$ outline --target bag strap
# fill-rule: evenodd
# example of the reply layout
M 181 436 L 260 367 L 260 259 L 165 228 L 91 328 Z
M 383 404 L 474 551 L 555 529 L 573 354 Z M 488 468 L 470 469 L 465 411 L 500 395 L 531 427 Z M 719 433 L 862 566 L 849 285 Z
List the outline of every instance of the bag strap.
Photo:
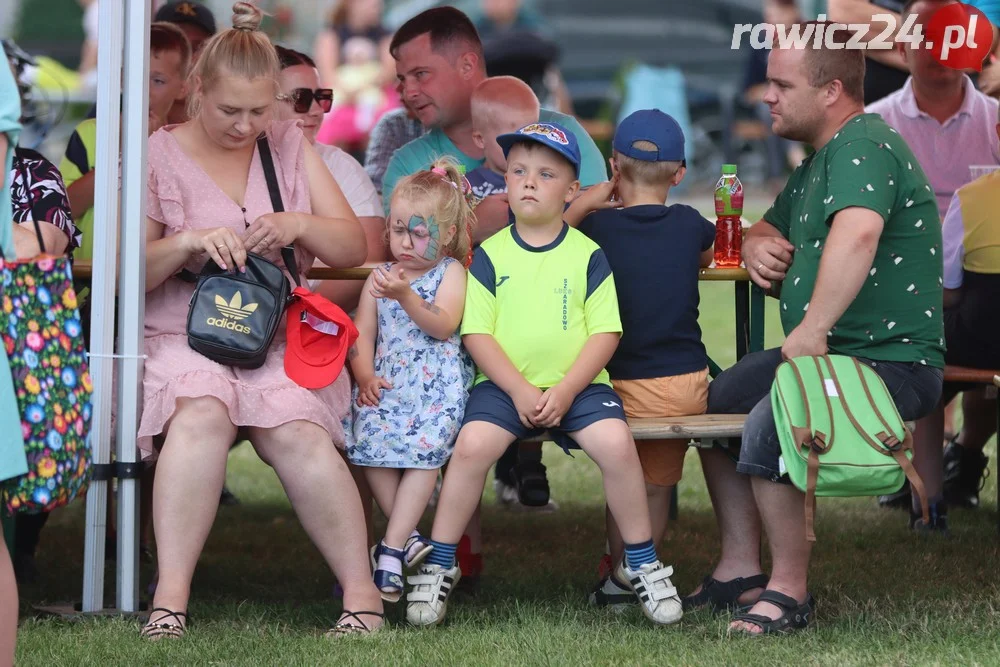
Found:
M 276 175 L 272 156 L 266 134 L 262 133 L 258 138 L 257 142 L 264 173 L 274 212 L 285 212 Z M 291 243 L 281 249 L 281 255 L 297 286 L 302 287 L 294 251 L 294 244 Z
M 875 407 L 875 403 L 860 363 L 853 356 L 851 359 L 857 372 L 869 404 L 873 406 L 876 415 L 882 425 L 884 432 L 876 435 L 885 445 L 885 440 L 881 436 L 892 433 L 892 429 L 880 411 Z
M 275 171 L 273 159 L 269 144 L 265 133 L 261 133 L 257 140 L 257 144 L 273 211 L 277 213 L 285 211 Z M 281 249 L 281 256 L 298 287 L 302 286 L 294 251 L 294 244 L 289 244 Z M 196 283 L 199 276 L 188 269 L 184 268 L 174 276 L 188 283 Z
M 851 410 L 847 402 L 843 397 L 843 392 L 836 373 L 833 367 L 833 362 L 825 355 L 823 356 L 830 368 L 831 378 L 840 396 L 840 401 L 846 416 L 856 431 L 873 449 L 887 456 L 893 456 L 893 451 L 901 448 L 902 443 L 892 434 L 888 425 L 875 407 L 872 396 L 860 366 L 855 365 L 855 369 L 859 374 L 859 378 L 865 390 L 866 398 L 874 411 L 879 414 L 879 420 L 888 433 L 880 433 L 876 437 L 863 428 Z
M 908 429 L 905 429 L 906 433 L 903 446 L 891 450 L 891 454 L 903 470 L 906 477 L 910 482 L 913 492 L 916 493 L 921 505 L 922 517 L 925 524 L 930 524 L 929 513 L 929 505 L 926 492 L 921 479 L 913 466 L 911 461 L 905 456 L 904 451 L 912 446 L 912 435 Z
M 813 432 L 809 420 L 809 398 L 804 381 L 800 372 L 796 365 L 792 362 L 792 367 L 799 386 L 801 397 L 807 413 L 807 427 L 812 437 L 811 441 L 800 445 L 808 445 L 809 451 L 807 462 L 807 480 L 804 511 L 806 524 L 806 537 L 808 542 L 815 542 L 814 522 L 816 513 L 816 488 L 818 479 L 819 463 L 819 455 L 827 453 L 832 447 L 834 441 L 835 421 L 832 405 L 825 387 L 825 381 L 821 367 L 816 357 L 811 357 L 815 365 L 820 383 L 820 387 L 827 409 L 829 417 L 830 432 L 829 437 L 818 431 Z
M 42 255 L 46 254 L 45 244 L 39 223 L 39 217 L 32 194 L 29 181 L 28 174 L 23 161 L 18 155 L 18 148 L 15 147 L 15 161 L 17 165 L 17 169 L 20 173 L 22 178 L 25 195 L 27 198 L 37 239 L 39 246 L 39 254 Z
M 885 430 L 875 435 L 886 449 L 888 454 L 892 456 L 901 467 L 913 490 L 919 498 L 924 522 L 929 524 L 929 510 L 928 501 L 922 481 L 909 459 L 905 456 L 905 452 L 913 449 L 913 435 L 904 423 L 904 439 L 901 444 L 898 439 L 892 432 L 891 428 L 880 411 L 875 406 L 874 400 L 859 362 L 852 357 L 855 369 L 858 374 L 867 399 L 875 411 L 878 418 Z

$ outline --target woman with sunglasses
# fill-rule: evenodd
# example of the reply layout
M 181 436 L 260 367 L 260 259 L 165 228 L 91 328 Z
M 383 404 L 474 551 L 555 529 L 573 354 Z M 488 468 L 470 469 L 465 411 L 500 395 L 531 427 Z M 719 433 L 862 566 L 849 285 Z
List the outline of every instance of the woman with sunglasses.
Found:
M 307 55 L 281 46 L 276 47 L 282 69 L 279 79 L 283 100 L 277 112 L 277 120 L 299 120 L 305 137 L 324 161 L 365 231 L 368 245 L 367 263 L 388 261 L 389 257 L 384 238 L 385 221 L 378 193 L 362 165 L 349 154 L 337 147 L 316 142 L 317 132 L 332 104 L 332 90 L 319 88 L 319 75 L 314 61 Z M 324 281 L 314 287 L 322 294 L 348 312 L 354 311 L 357 305 L 365 281 Z

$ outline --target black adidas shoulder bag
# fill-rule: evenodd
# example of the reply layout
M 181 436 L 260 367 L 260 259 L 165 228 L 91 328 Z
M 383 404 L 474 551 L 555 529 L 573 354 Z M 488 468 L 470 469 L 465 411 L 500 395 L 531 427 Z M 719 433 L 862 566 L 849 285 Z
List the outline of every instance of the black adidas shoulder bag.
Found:
M 262 366 L 290 299 L 291 289 L 285 274 L 277 265 L 254 253 L 248 253 L 245 273 L 224 271 L 211 258 L 197 275 L 185 270 L 178 275 L 181 279 L 197 283 L 189 304 L 187 331 L 189 346 L 206 357 L 224 365 L 252 369 Z M 274 212 L 284 211 L 268 141 L 262 134 L 257 144 Z M 298 285 L 300 281 L 293 245 L 289 244 L 280 251 L 286 266 Z

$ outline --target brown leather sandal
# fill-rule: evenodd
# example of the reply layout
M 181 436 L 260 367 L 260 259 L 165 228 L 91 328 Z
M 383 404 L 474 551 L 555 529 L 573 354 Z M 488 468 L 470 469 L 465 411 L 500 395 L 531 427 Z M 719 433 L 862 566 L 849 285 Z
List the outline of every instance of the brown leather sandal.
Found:
M 150 619 L 142 628 L 140 632 L 141 636 L 152 641 L 156 641 L 163 638 L 178 639 L 184 636 L 187 626 L 190 622 L 190 618 L 186 612 L 177 612 L 164 608 L 154 608 L 150 613 Z M 153 615 L 158 612 L 164 612 L 155 622 L 151 620 Z M 177 622 L 163 622 L 171 617 Z

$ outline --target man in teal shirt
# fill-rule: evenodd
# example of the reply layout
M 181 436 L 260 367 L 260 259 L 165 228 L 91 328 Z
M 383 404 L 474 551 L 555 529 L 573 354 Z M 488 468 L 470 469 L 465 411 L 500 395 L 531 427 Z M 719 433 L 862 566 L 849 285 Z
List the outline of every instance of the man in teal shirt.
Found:
M 390 162 L 383 181 L 383 204 L 387 213 L 395 185 L 401 178 L 428 167 L 436 158 L 449 155 L 465 167 L 467 173 L 483 164 L 483 150 L 477 147 L 472 138 L 471 101 L 472 91 L 486 76 L 482 45 L 475 28 L 467 16 L 453 7 L 439 7 L 425 11 L 404 24 L 395 34 L 389 49 L 394 58 L 404 101 L 428 131 L 422 136 L 397 150 Z M 583 188 L 608 180 L 604 159 L 596 145 L 576 119 L 554 111 L 541 109 L 540 121 L 557 123 L 572 131 L 580 144 L 582 159 L 580 179 Z M 477 208 L 477 226 L 475 241 L 480 242 L 508 223 L 508 212 L 506 194 L 489 196 Z

